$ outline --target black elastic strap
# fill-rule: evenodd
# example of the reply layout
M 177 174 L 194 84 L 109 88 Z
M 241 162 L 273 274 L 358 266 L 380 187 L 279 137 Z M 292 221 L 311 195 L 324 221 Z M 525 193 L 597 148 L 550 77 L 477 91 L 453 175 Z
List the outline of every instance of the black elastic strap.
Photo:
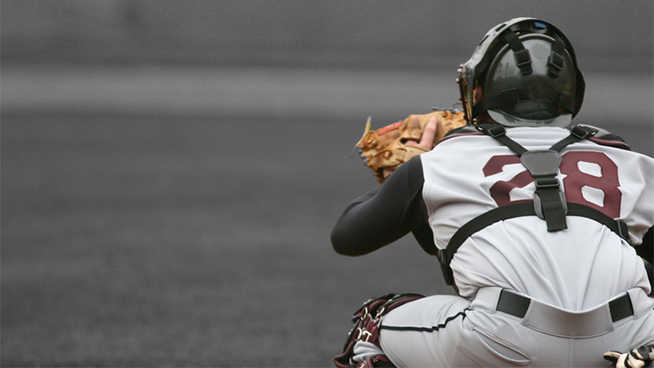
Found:
M 568 145 L 590 137 L 594 135 L 597 132 L 587 127 L 579 126 L 574 126 L 570 131 L 570 135 L 551 146 L 550 149 L 551 150 L 559 152 Z
M 521 318 L 524 318 L 528 310 L 531 300 L 530 298 L 502 289 L 500 293 L 496 310 Z M 630 316 L 634 315 L 633 307 L 629 295 L 625 293 L 624 295 L 619 298 L 609 302 L 609 308 L 612 322 L 616 322 Z
M 610 313 L 613 322 L 615 322 L 630 316 L 634 315 L 633 307 L 628 293 L 619 298 L 609 302 Z
M 557 99 L 552 101 L 557 103 L 559 107 L 572 114 L 574 114 L 575 110 L 575 106 L 574 97 L 570 94 L 566 92 L 562 92 L 558 97 Z
M 495 208 L 476 217 L 465 224 L 457 230 L 450 240 L 447 246 L 441 253 L 444 262 L 450 263 L 455 253 L 467 238 L 488 226 L 500 221 L 519 217 L 530 216 L 536 216 L 533 202 L 529 201 Z M 594 208 L 580 204 L 567 202 L 567 215 L 589 218 L 602 224 L 618 235 L 624 240 L 629 243 L 629 237 L 626 225 L 623 220 L 616 220 Z
M 554 33 L 555 41 L 552 46 L 551 53 L 548 60 L 548 75 L 553 78 L 557 78 L 562 70 L 564 62 L 565 44 L 558 34 Z
M 568 215 L 588 218 L 593 220 L 602 224 L 619 236 L 628 243 L 630 244 L 630 241 L 627 224 L 622 220 L 618 220 L 614 219 L 600 211 L 591 207 L 582 204 L 567 202 L 568 211 Z
M 442 261 L 449 265 L 455 253 L 467 238 L 486 227 L 502 220 L 519 217 L 536 215 L 534 208 L 533 202 L 527 202 L 499 207 L 479 215 L 462 226 L 457 230 L 448 243 L 447 247 L 441 251 Z
M 513 52 L 514 57 L 516 64 L 520 70 L 522 75 L 527 75 L 533 72 L 531 65 L 531 60 L 529 51 L 525 48 L 522 42 L 518 37 L 516 33 L 510 29 L 508 29 L 500 34 L 508 44 Z
M 499 311 L 510 314 L 517 317 L 522 318 L 525 316 L 531 301 L 529 298 L 508 291 L 503 288 L 500 293 L 496 310 Z
M 567 229 L 566 215 L 567 211 L 565 204 L 565 198 L 562 194 L 558 180 L 553 176 L 547 176 L 543 177 L 536 177 L 535 180 L 536 189 L 535 198 L 539 203 L 535 204 L 542 210 L 541 216 L 546 222 L 548 231 L 551 232 Z
M 507 136 L 505 128 L 501 125 L 496 123 L 486 123 L 477 125 L 477 128 L 484 132 L 486 134 L 497 140 L 506 146 L 519 155 L 523 154 L 528 151 L 524 147 Z

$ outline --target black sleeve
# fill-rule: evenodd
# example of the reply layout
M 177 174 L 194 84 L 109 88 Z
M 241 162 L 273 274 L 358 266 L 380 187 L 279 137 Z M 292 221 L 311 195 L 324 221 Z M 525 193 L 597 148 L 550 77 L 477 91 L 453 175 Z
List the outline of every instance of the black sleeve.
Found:
M 415 230 L 414 234 L 422 247 L 430 253 L 435 252 L 431 230 L 428 226 L 427 210 L 422 197 L 422 189 L 424 181 L 420 157 L 417 156 L 401 166 L 385 179 L 383 183 L 376 189 L 360 197 L 346 207 L 333 229 L 331 235 L 331 240 L 334 250 L 341 254 L 355 256 L 369 253 L 395 241 Z
M 654 266 L 646 261 L 644 262 L 648 277 L 649 281 L 652 288 L 650 295 L 650 296 L 654 296 Z
M 646 260 L 650 263 L 654 263 L 654 227 L 651 227 L 644 237 L 641 245 L 635 247 L 638 255 Z

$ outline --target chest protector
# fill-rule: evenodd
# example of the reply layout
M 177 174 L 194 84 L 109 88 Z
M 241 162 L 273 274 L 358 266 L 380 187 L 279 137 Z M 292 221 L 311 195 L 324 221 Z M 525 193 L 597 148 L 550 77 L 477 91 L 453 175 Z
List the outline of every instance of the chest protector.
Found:
M 576 126 L 571 129 L 570 135 L 553 145 L 547 150 L 539 150 L 529 151 L 506 135 L 506 131 L 504 127 L 496 123 L 474 125 L 479 130 L 503 144 L 520 156 L 521 163 L 533 177 L 536 188 L 533 201 L 502 206 L 489 211 L 478 216 L 463 225 L 451 238 L 446 248 L 439 252 L 439 259 L 445 281 L 449 286 L 453 284 L 453 274 L 450 264 L 456 252 L 466 239 L 475 233 L 490 225 L 503 220 L 525 216 L 536 216 L 546 221 L 548 232 L 553 232 L 567 229 L 566 216 L 579 216 L 589 218 L 604 225 L 629 243 L 628 227 L 624 221 L 614 219 L 594 208 L 580 204 L 567 202 L 564 194 L 561 190 L 557 175 L 562 159 L 560 151 L 568 145 L 591 137 L 597 134 L 599 130 L 586 126 Z

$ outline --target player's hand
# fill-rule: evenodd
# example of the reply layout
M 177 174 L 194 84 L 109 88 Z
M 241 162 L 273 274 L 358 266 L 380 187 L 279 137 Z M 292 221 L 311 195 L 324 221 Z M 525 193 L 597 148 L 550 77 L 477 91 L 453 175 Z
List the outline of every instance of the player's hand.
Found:
M 420 141 L 410 140 L 405 143 L 405 145 L 418 147 L 428 151 L 431 149 L 436 134 L 438 121 L 436 117 L 431 117 L 426 125 L 422 135 Z M 396 168 L 383 168 L 383 174 L 384 178 L 391 174 Z
M 611 351 L 604 354 L 603 357 L 607 360 L 611 361 L 616 368 L 640 368 L 651 365 L 654 360 L 654 345 L 646 346 L 644 345 L 627 353 L 622 353 L 615 351 Z

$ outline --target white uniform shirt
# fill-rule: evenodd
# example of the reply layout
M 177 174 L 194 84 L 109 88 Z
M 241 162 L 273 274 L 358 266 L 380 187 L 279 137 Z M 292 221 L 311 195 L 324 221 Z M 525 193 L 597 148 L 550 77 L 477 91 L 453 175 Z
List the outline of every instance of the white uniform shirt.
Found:
M 598 222 L 582 217 L 567 216 L 568 230 L 548 232 L 545 221 L 532 215 L 502 221 L 487 227 L 468 238 L 454 255 L 451 266 L 461 296 L 473 298 L 479 288 L 490 286 L 504 287 L 568 310 L 585 310 L 601 304 L 631 288 L 642 288 L 649 294 L 650 286 L 642 260 L 637 256 L 635 250 L 617 235 Z M 532 200 L 535 188 L 532 178 L 513 151 L 489 136 L 466 135 L 445 139 L 432 151 L 421 156 L 424 179 L 423 196 L 436 246 L 443 250 L 454 233 L 471 219 L 493 208 L 523 200 Z M 632 244 L 639 244 L 644 234 L 654 221 L 654 159 L 641 154 L 584 140 L 567 146 L 561 152 L 563 158 L 558 178 L 568 201 L 592 206 L 613 218 L 624 219 L 629 227 Z M 518 127 L 506 129 L 508 136 L 529 150 L 545 150 L 569 134 L 568 130 L 561 128 L 541 128 Z

